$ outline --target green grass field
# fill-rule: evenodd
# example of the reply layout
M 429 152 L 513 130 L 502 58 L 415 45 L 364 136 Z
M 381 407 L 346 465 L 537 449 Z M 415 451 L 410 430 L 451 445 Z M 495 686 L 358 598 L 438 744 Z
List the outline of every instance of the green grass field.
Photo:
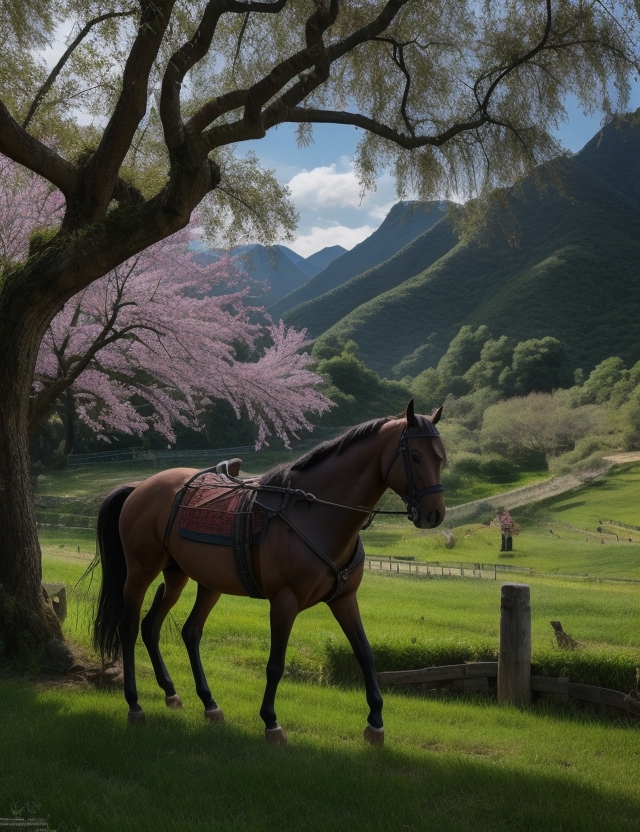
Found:
M 300 615 L 293 629 L 286 673 L 278 693 L 277 710 L 291 741 L 286 748 L 265 746 L 259 714 L 269 640 L 267 604 L 249 599 L 223 597 L 211 615 L 202 643 L 203 659 L 214 694 L 227 715 L 224 726 L 205 725 L 179 633 L 195 594 L 189 586 L 163 634 L 164 656 L 185 704 L 182 712 L 167 711 L 142 644 L 138 645 L 138 683 L 148 725 L 132 729 L 126 725 L 126 705 L 120 691 L 99 691 L 84 685 L 3 676 L 0 680 L 4 717 L 0 722 L 0 819 L 29 806 L 54 829 L 65 830 L 241 830 L 412 830 L 504 832 L 511 829 L 541 832 L 635 832 L 640 822 L 640 726 L 575 708 L 564 710 L 541 703 L 527 712 L 500 706 L 488 700 L 385 693 L 386 746 L 381 750 L 366 746 L 361 737 L 367 710 L 362 689 L 323 684 L 327 643 L 340 645 L 345 640 L 324 604 Z M 640 466 L 628 466 L 581 491 L 514 514 L 522 530 L 509 563 L 530 566 L 534 651 L 554 651 L 550 619 L 560 618 L 566 630 L 599 655 L 640 654 L 640 534 L 628 529 L 632 544 L 595 530 L 602 519 L 640 527 L 640 509 L 635 506 Z M 373 645 L 393 644 L 413 650 L 430 644 L 473 643 L 498 648 L 500 581 L 395 577 L 366 573 L 359 596 L 365 626 Z M 90 641 L 91 607 L 99 576 L 75 586 L 95 552 L 92 531 L 48 528 L 42 531 L 44 579 L 69 585 L 68 637 L 87 649 Z M 495 528 L 472 526 L 456 529 L 456 548 L 446 551 L 442 535 L 419 532 L 407 524 L 376 523 L 365 535 L 367 551 L 433 560 L 500 562 L 499 535 Z M 111 468 L 109 474 L 69 479 L 66 492 L 58 479 L 58 495 L 85 500 L 111 476 L 113 484 L 133 478 Z

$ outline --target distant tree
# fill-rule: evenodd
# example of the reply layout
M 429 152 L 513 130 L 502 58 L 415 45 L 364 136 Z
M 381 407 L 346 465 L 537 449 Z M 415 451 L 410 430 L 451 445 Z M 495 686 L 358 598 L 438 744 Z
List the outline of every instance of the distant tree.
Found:
M 501 373 L 512 364 L 514 348 L 513 342 L 504 334 L 498 339 L 491 338 L 483 343 L 478 361 L 471 366 L 465 373 L 465 377 L 474 391 L 485 387 L 499 390 L 499 381 Z
M 358 357 L 356 342 L 350 341 L 345 344 L 341 354 L 319 361 L 315 368 L 316 372 L 325 377 L 327 384 L 323 390 L 336 406 L 322 420 L 322 425 L 348 425 L 364 421 L 382 415 L 389 415 L 401 412 L 412 394 L 409 388 L 402 383 L 384 379 L 364 364 Z
M 503 370 L 499 377 L 499 384 L 506 395 L 518 395 L 523 396 L 533 392 L 550 392 L 555 389 L 570 386 L 572 378 L 565 346 L 557 339 L 549 336 L 539 339 L 531 339 L 520 342 L 514 347 L 511 367 Z
M 610 399 L 615 388 L 622 382 L 626 382 L 630 378 L 624 362 L 620 357 L 609 357 L 596 366 L 582 385 L 576 392 L 576 397 L 578 404 L 602 404 Z
M 621 412 L 623 439 L 625 449 L 631 451 L 636 450 L 640 450 L 640 386 L 638 384 L 631 394 L 627 403 Z
M 474 364 L 479 361 L 482 349 L 485 344 L 490 338 L 490 333 L 487 327 L 483 325 L 475 329 L 469 325 L 464 325 L 450 343 L 446 352 L 439 361 L 437 368 L 440 375 L 447 382 L 456 377 L 460 377 L 467 373 Z
M 431 367 L 422 372 L 410 381 L 411 392 L 415 396 L 418 407 L 422 412 L 427 412 L 443 403 L 447 394 L 445 382 L 439 372 L 435 368 Z
M 496 453 L 527 465 L 546 464 L 547 458 L 573 449 L 577 440 L 602 429 L 606 414 L 602 408 L 593 407 L 573 408 L 561 397 L 543 393 L 532 393 L 525 397 L 511 399 L 489 406 L 484 413 L 481 434 L 482 452 Z
M 518 3 L 436 2 L 432 0 L 320 0 L 316 3 L 281 0 L 214 0 L 198 3 L 170 0 L 142 0 L 125 8 L 117 4 L 27 0 L 4 4 L 0 24 L 3 60 L 0 64 L 0 153 L 41 176 L 64 196 L 64 219 L 32 242 L 27 259 L 6 267 L 0 279 L 0 580 L 0 626 L 7 653 L 14 654 L 25 644 L 37 649 L 61 632 L 41 599 L 41 561 L 29 475 L 27 411 L 39 345 L 55 315 L 70 298 L 124 262 L 188 224 L 196 205 L 208 203 L 203 222 L 211 236 L 275 241 L 293 228 L 294 212 L 274 174 L 262 170 L 255 156 L 237 154 L 234 146 L 263 136 L 278 125 L 296 123 L 301 144 L 311 141 L 313 123 L 331 123 L 361 130 L 356 165 L 363 187 L 372 187 L 381 170 L 392 167 L 401 194 L 414 192 L 421 198 L 479 191 L 505 183 L 559 152 L 553 134 L 571 92 L 587 111 L 608 103 L 615 88 L 624 107 L 636 64 L 637 14 L 633 0 L 524 0 Z M 51 71 L 39 55 L 61 30 L 70 32 L 68 49 Z
M 484 412 L 490 406 L 501 400 L 502 396 L 500 391 L 487 387 L 483 387 L 478 390 L 459 397 L 448 396 L 445 401 L 445 410 L 447 417 L 457 420 L 468 429 L 479 431 L 482 425 Z

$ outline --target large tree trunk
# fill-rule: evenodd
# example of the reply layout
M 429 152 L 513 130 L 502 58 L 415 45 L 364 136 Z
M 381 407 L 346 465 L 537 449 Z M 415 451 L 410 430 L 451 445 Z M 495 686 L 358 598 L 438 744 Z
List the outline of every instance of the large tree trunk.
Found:
M 60 625 L 44 597 L 41 585 L 41 555 L 37 532 L 34 503 L 31 491 L 27 429 L 27 413 L 33 368 L 42 335 L 43 317 L 34 313 L 36 304 L 30 307 L 24 301 L 24 289 L 18 273 L 7 275 L 0 297 L 0 454 L 0 652 L 24 663 L 53 656 L 51 646 L 62 639 Z
M 25 263 L 0 272 L 0 653 L 17 661 L 47 658 L 59 667 L 72 662 L 71 652 L 60 648 L 63 637 L 59 623 L 44 598 L 41 586 L 41 558 L 30 478 L 28 425 L 30 393 L 38 351 L 47 326 L 70 297 L 130 257 L 187 225 L 193 208 L 221 180 L 218 167 L 203 157 L 184 161 L 179 173 L 157 196 L 145 203 L 114 210 L 105 218 L 87 218 L 87 225 L 94 219 L 90 233 L 60 233 L 33 250 Z

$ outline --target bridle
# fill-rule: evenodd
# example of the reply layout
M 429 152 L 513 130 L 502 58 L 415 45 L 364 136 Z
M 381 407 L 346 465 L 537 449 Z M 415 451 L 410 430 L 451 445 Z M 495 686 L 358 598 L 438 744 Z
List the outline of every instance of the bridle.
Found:
M 407 494 L 402 498 L 407 508 L 407 516 L 415 524 L 420 520 L 420 500 L 430 494 L 444 492 L 444 486 L 440 483 L 417 489 L 415 484 L 408 443 L 408 439 L 419 438 L 429 438 L 434 439 L 441 436 L 433 423 L 424 418 L 422 426 L 409 427 L 405 426 L 398 445 L 387 466 L 383 475 L 383 480 L 386 484 L 391 469 L 401 454 L 403 459 L 407 481 Z

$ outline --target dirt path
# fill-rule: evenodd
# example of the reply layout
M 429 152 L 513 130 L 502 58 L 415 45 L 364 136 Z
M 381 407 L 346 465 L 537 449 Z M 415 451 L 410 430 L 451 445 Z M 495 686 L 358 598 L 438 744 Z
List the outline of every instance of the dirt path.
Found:
M 488 498 L 467 503 L 447 509 L 447 515 L 454 516 L 456 512 L 474 505 L 488 504 L 494 508 L 503 507 L 509 510 L 577 489 L 589 481 L 598 478 L 604 474 L 612 464 L 620 464 L 640 461 L 640 451 L 625 453 L 620 453 L 609 455 L 602 458 L 609 464 L 605 467 L 588 472 L 584 472 L 579 476 L 571 474 L 556 477 L 540 483 L 522 487 Z
M 581 486 L 588 479 L 592 479 L 602 474 L 602 470 L 593 476 L 580 478 L 574 475 L 563 475 L 540 483 L 522 487 L 487 498 L 466 503 L 447 509 L 447 515 L 450 517 L 475 505 L 488 505 L 497 510 L 500 507 L 509 510 L 532 503 L 573 490 Z
M 640 461 L 640 450 L 635 452 L 619 453 L 603 457 L 603 459 L 619 464 L 630 462 Z

